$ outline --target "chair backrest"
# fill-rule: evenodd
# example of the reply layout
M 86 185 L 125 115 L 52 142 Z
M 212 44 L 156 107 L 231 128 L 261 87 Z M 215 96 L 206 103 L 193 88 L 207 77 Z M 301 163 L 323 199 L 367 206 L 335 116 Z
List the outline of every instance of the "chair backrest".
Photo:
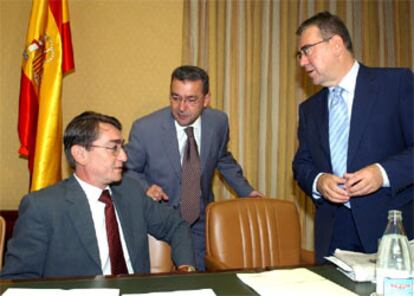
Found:
M 171 258 L 171 248 L 169 244 L 163 241 L 157 239 L 150 235 L 148 235 L 149 246 L 150 262 L 150 273 L 163 273 L 175 271 L 175 267 Z
M 4 248 L 5 242 L 6 224 L 5 220 L 1 215 L 0 218 L 0 271 L 2 268 L 3 264 Z
M 221 269 L 256 268 L 262 268 L 280 266 L 291 266 L 300 264 L 301 249 L 299 215 L 293 202 L 268 198 L 241 198 L 232 200 L 221 201 L 209 204 L 206 211 L 206 262 L 208 270 Z M 220 262 L 220 267 L 209 268 L 209 262 Z

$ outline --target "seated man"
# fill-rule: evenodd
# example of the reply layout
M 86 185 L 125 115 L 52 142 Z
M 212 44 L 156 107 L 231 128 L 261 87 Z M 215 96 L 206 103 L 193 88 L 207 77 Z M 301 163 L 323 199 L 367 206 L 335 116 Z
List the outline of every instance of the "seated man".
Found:
M 92 112 L 85 112 L 71 120 L 64 133 L 64 150 L 69 163 L 74 169 L 74 173 L 71 177 L 47 188 L 29 194 L 23 198 L 19 210 L 19 216 L 15 226 L 13 236 L 8 244 L 4 267 L 1 273 L 0 278 L 27 278 L 71 276 L 86 276 L 150 272 L 147 233 L 172 245 L 172 258 L 179 270 L 192 270 L 194 265 L 192 240 L 189 226 L 174 210 L 147 197 L 141 187 L 133 180 L 128 177 L 122 178 L 123 165 L 127 158 L 123 145 L 120 122 L 116 118 Z

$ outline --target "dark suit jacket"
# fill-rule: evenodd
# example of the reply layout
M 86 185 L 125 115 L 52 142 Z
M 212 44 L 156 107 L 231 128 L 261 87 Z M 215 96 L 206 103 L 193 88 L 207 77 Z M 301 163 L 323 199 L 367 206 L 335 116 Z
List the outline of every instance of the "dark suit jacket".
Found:
M 179 207 L 181 192 L 181 164 L 176 131 L 174 119 L 168 106 L 134 122 L 131 130 L 127 147 L 128 160 L 126 165 L 129 175 L 138 180 L 145 190 L 152 184 L 160 185 L 169 197 L 169 206 Z M 240 196 L 247 196 L 253 189 L 243 175 L 241 168 L 227 149 L 227 145 L 229 138 L 229 129 L 227 115 L 223 112 L 206 107 L 201 116 L 201 180 L 202 198 L 206 204 L 214 200 L 212 189 L 212 181 L 216 167 L 226 181 L 236 192 Z
M 352 212 L 365 252 L 376 252 L 378 239 L 383 234 L 387 221 L 387 210 L 395 208 L 399 208 L 412 203 L 414 196 L 413 186 L 414 180 L 414 114 L 413 73 L 407 69 L 395 69 L 369 68 L 361 65 L 358 73 L 352 112 L 347 163 L 347 172 L 354 172 L 370 164 L 379 163 L 385 169 L 391 184 L 391 188 L 382 188 L 376 192 L 369 195 L 351 199 Z M 312 185 L 317 174 L 323 172 L 332 173 L 329 145 L 328 124 L 328 89 L 325 88 L 301 104 L 299 110 L 299 127 L 298 132 L 299 146 L 293 162 L 294 177 L 307 195 L 312 196 Z M 317 262 L 321 262 L 327 254 L 332 234 L 336 206 L 322 198 L 316 200 L 315 235 L 315 249 Z M 410 217 L 404 217 L 408 221 L 413 221 L 412 212 Z M 413 228 L 408 225 L 410 233 Z
M 13 236 L 9 242 L 5 259 L 5 265 L 0 275 L 4 278 L 27 278 L 65 276 L 89 276 L 102 274 L 98 246 L 90 208 L 85 193 L 73 176 L 55 185 L 39 191 L 31 193 L 23 198 L 19 210 L 19 216 L 15 226 Z M 188 225 L 172 209 L 154 202 L 144 194 L 141 187 L 133 180 L 125 176 L 121 183 L 111 186 L 112 196 L 120 221 L 134 272 L 150 272 L 147 233 L 170 243 L 173 249 L 173 259 L 178 265 L 185 264 L 194 265 L 191 235 Z

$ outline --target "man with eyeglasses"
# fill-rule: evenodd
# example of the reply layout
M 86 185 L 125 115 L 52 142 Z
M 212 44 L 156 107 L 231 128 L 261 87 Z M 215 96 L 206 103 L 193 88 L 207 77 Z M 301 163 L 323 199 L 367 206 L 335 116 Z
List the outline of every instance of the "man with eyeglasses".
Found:
M 68 162 L 74 169 L 74 174 L 67 179 L 41 190 L 29 194 L 23 198 L 19 210 L 19 216 L 15 226 L 13 236 L 8 244 L 4 267 L 0 274 L 1 278 L 28 278 L 113 275 L 139 273 L 148 273 L 150 268 L 147 233 L 172 245 L 172 258 L 179 270 L 187 271 L 194 269 L 193 252 L 190 228 L 175 211 L 148 198 L 136 181 L 126 176 L 122 177 L 123 165 L 127 157 L 122 145 L 121 124 L 116 118 L 93 112 L 84 112 L 73 119 L 67 126 L 64 136 L 64 149 Z
M 208 74 L 201 68 L 194 66 L 182 66 L 175 69 L 171 75 L 170 94 L 170 106 L 157 111 L 136 121 L 132 127 L 126 149 L 129 158 L 127 164 L 128 174 L 137 179 L 146 191 L 147 195 L 160 202 L 164 202 L 179 212 L 183 212 L 182 195 L 182 178 L 183 172 L 182 167 L 187 140 L 186 128 L 192 128 L 199 156 L 200 166 L 194 173 L 200 175 L 199 181 L 192 181 L 199 183 L 200 191 L 198 197 L 200 201 L 195 205 L 198 209 L 195 220 L 188 221 L 191 226 L 195 252 L 196 266 L 198 270 L 204 270 L 205 242 L 205 208 L 207 204 L 214 201 L 212 189 L 212 179 L 217 168 L 226 181 L 239 196 L 263 196 L 260 192 L 254 190 L 243 175 L 242 169 L 227 149 L 229 134 L 228 118 L 225 113 L 208 107 L 210 99 Z
M 298 46 L 297 58 L 300 65 L 306 72 L 315 85 L 319 85 L 324 88 L 299 105 L 299 146 L 293 161 L 294 176 L 305 193 L 311 197 L 316 207 L 315 224 L 315 243 L 316 261 L 321 264 L 326 256 L 331 255 L 337 248 L 354 251 L 372 253 L 377 251 L 378 240 L 383 234 L 387 221 L 387 212 L 391 209 L 401 210 L 403 214 L 403 221 L 408 237 L 412 239 L 414 235 L 414 149 L 414 112 L 413 73 L 410 69 L 374 68 L 367 67 L 355 60 L 350 36 L 345 25 L 338 17 L 327 12 L 321 12 L 303 22 L 297 30 Z

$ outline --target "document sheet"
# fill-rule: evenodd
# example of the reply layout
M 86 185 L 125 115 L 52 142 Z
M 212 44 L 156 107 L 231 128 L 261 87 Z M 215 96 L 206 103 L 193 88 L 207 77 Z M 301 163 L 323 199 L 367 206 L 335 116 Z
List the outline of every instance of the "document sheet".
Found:
M 123 294 L 123 296 L 216 296 L 216 295 L 212 289 L 198 289 L 196 290 L 182 290 L 176 291 L 156 292 L 145 293 L 133 294 Z
M 240 280 L 241 280 L 262 296 L 286 295 L 293 296 L 299 295 L 302 296 L 343 296 L 358 295 L 342 287 L 319 275 L 304 268 L 296 268 L 298 269 L 281 270 L 277 270 L 258 273 L 241 273 L 237 274 Z
M 68 290 L 60 289 L 40 289 L 18 288 L 8 288 L 5 293 L 1 296 L 119 296 L 120 294 L 119 289 L 93 289 L 95 288 L 87 289 L 72 289 Z

